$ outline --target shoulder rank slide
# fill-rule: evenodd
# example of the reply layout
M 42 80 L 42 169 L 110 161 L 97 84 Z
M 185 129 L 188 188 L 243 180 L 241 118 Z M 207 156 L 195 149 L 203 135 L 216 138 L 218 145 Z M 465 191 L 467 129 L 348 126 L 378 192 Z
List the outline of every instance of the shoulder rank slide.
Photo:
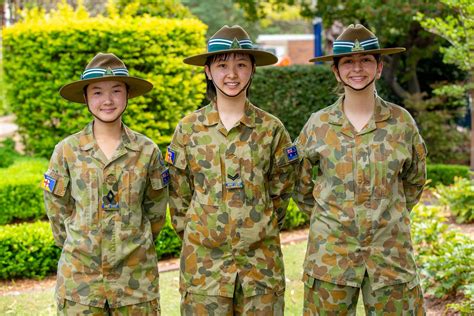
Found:
M 169 145 L 167 148 L 166 158 L 165 156 L 165 161 L 169 163 L 174 165 L 174 164 L 176 160 L 176 153 Z
M 53 193 L 56 185 L 57 180 L 47 174 L 44 174 L 44 179 L 41 186 L 43 189 L 49 192 Z
M 298 156 L 299 157 L 297 148 L 294 144 L 293 146 L 288 147 L 285 149 L 288 160 L 290 162 L 294 160 L 298 159 Z

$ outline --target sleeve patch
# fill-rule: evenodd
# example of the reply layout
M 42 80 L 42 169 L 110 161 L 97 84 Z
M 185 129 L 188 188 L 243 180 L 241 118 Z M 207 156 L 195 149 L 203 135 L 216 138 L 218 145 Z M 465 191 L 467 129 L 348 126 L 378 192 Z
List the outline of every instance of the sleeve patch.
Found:
M 415 147 L 416 153 L 418 157 L 419 160 L 424 160 L 426 157 L 427 151 L 424 144 L 422 142 L 421 144 L 417 144 Z
M 162 183 L 163 181 L 163 186 L 167 186 L 169 184 L 170 180 L 170 178 L 169 169 L 167 169 L 161 173 Z
M 51 193 L 53 193 L 56 186 L 57 180 L 51 176 L 47 174 L 44 174 L 44 178 L 42 183 L 41 185 L 42 189 Z
M 288 160 L 288 162 L 294 161 L 294 160 L 298 159 L 299 156 L 297 148 L 295 145 L 294 145 L 285 149 Z
M 173 165 L 175 164 L 176 158 L 176 153 L 169 145 L 167 148 L 166 158 L 165 156 L 165 161 Z

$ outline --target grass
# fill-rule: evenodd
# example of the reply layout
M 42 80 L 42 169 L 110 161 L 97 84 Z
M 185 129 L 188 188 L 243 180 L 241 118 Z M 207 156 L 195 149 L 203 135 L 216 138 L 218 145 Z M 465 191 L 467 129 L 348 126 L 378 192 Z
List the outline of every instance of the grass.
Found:
M 306 242 L 296 244 L 283 246 L 283 250 L 285 262 L 287 287 L 285 295 L 285 315 L 293 316 L 302 314 L 303 297 L 303 285 L 301 281 L 302 265 L 306 248 Z M 28 316 L 32 315 L 39 316 L 54 315 L 56 311 L 54 303 L 54 289 L 46 289 L 38 291 L 17 295 L 6 295 L 0 298 L 0 315 L 9 315 Z M 179 310 L 180 296 L 178 289 L 179 277 L 178 271 L 174 271 L 160 274 L 160 287 L 162 316 L 180 316 Z M 357 311 L 357 315 L 364 315 L 363 305 L 359 303 Z

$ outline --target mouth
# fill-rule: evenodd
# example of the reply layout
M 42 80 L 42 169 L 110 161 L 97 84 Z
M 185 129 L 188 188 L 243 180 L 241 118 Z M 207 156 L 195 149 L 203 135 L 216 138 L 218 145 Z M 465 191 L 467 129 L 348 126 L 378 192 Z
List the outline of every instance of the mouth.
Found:
M 228 87 L 233 88 L 237 87 L 240 83 L 238 82 L 227 82 L 223 84 Z
M 113 113 L 116 109 L 117 108 L 104 108 L 100 110 L 102 113 L 109 114 Z
M 348 78 L 350 79 L 350 80 L 354 82 L 362 82 L 366 80 L 366 76 L 353 76 Z

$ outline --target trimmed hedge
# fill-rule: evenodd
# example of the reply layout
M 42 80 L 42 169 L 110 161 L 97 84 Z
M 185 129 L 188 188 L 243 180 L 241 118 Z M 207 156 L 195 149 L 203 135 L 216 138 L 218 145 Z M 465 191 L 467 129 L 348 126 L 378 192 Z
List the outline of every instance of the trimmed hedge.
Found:
M 61 252 L 59 248 L 55 246 L 50 226 L 47 222 L 38 222 L 34 223 L 28 223 L 17 225 L 12 225 L 0 226 L 0 279 L 27 278 L 41 278 L 55 271 L 56 271 L 58 259 Z
M 427 164 L 427 177 L 432 181 L 427 185 L 434 187 L 440 184 L 446 185 L 450 185 L 454 183 L 454 178 L 457 177 L 468 179 L 470 178 L 470 170 L 468 166 L 458 165 L 436 164 Z
M 20 158 L 13 164 L 7 168 L 0 169 L 0 225 L 7 224 L 16 221 L 27 221 L 45 218 L 45 212 L 43 200 L 43 194 L 40 185 L 44 172 L 47 170 L 48 164 L 47 160 L 39 158 Z
M 312 113 L 330 105 L 337 99 L 337 95 L 332 91 L 336 85 L 336 81 L 332 72 L 327 66 L 301 65 L 294 65 L 286 67 L 265 67 L 257 69 L 252 84 L 250 94 L 250 99 L 252 103 L 278 117 L 284 124 L 293 139 L 298 136 L 305 123 L 309 118 Z
M 131 99 L 123 120 L 129 127 L 150 137 L 163 149 L 169 144 L 176 125 L 182 115 L 197 108 L 204 96 L 205 84 L 203 80 L 202 70 L 186 65 L 181 61 L 184 57 L 201 52 L 205 44 L 206 25 L 195 19 L 166 19 L 147 16 L 135 17 L 126 16 L 100 17 L 89 17 L 81 7 L 75 12 L 68 6 L 63 5 L 59 11 L 53 12 L 48 16 L 37 12 L 36 16 L 29 16 L 25 20 L 3 30 L 3 59 L 6 81 L 10 82 L 7 94 L 12 111 L 16 114 L 20 132 L 23 136 L 27 151 L 45 157 L 49 157 L 56 143 L 66 136 L 82 129 L 92 118 L 85 105 L 64 101 L 57 92 L 61 86 L 74 80 L 78 80 L 87 63 L 99 52 L 112 52 L 123 60 L 129 69 L 130 75 L 145 78 L 154 84 L 154 89 L 144 96 Z

